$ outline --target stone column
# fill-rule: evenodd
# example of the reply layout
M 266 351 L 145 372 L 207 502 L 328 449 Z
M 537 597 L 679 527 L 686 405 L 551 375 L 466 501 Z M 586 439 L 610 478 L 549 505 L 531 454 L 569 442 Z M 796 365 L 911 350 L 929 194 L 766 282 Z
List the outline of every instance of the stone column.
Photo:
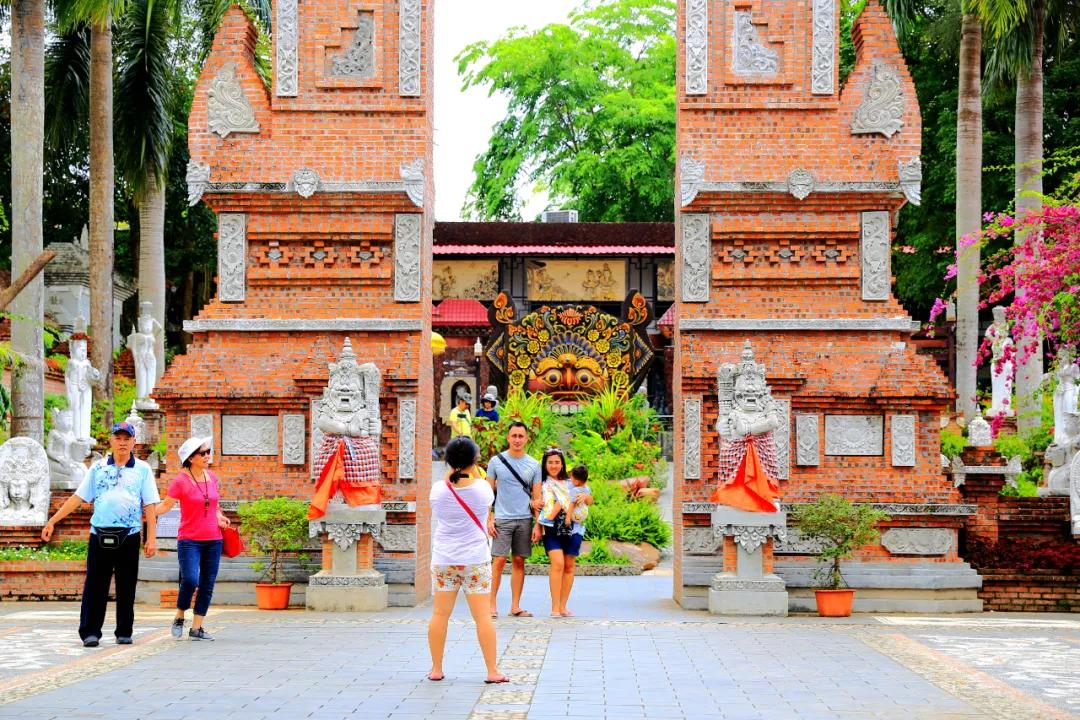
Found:
M 383 573 L 373 569 L 373 541 L 386 526 L 386 514 L 385 510 L 360 507 L 350 507 L 338 502 L 330 505 L 324 518 L 309 523 L 311 537 L 321 536 L 323 548 L 321 570 L 310 578 L 306 596 L 306 607 L 311 610 L 339 612 L 384 610 L 388 604 L 388 590 Z
M 711 523 L 714 536 L 722 540 L 725 559 L 724 569 L 713 577 L 708 597 L 709 612 L 717 615 L 786 616 L 788 612 L 788 595 L 784 580 L 772 572 L 771 538 L 786 539 L 786 512 L 767 513 L 746 511 L 720 505 L 713 511 Z

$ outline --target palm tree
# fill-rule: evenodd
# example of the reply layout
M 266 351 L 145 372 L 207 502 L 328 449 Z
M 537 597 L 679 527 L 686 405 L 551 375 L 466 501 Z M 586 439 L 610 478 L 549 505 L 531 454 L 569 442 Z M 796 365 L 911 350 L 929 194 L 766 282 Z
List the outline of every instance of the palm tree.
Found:
M 44 0 L 11 0 L 12 91 L 11 95 L 12 273 L 15 278 L 43 251 L 42 209 L 43 194 L 44 79 Z M 20 294 L 11 305 L 11 314 L 25 318 L 11 323 L 12 347 L 23 360 L 14 372 L 12 385 L 13 415 L 12 434 L 30 437 L 40 442 L 44 441 L 43 406 L 44 379 L 43 336 L 44 280 L 40 273 Z

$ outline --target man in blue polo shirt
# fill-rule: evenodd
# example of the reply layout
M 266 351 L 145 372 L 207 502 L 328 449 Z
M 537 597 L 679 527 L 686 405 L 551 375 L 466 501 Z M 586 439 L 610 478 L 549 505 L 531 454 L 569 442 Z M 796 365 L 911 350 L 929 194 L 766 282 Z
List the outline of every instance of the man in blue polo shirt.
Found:
M 116 643 L 123 645 L 132 643 L 135 592 L 138 574 L 140 538 L 144 509 L 156 505 L 160 499 L 151 468 L 145 462 L 134 457 L 135 431 L 131 423 L 119 422 L 112 427 L 109 456 L 93 464 L 74 494 L 59 508 L 42 529 L 41 538 L 47 542 L 51 539 L 56 524 L 84 502 L 93 503 L 79 632 L 85 647 L 97 647 L 101 638 L 111 580 L 115 576 L 116 602 Z M 144 551 L 148 558 L 156 553 L 156 514 L 150 509 L 146 511 L 147 535 Z

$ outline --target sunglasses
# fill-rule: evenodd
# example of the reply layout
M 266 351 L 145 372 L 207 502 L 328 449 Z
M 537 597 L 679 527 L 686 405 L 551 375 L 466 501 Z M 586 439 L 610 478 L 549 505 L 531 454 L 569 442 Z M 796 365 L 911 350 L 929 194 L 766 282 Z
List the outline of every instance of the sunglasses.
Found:
M 211 454 L 212 451 L 209 449 L 206 449 L 202 450 L 196 451 L 193 455 L 207 456 Z

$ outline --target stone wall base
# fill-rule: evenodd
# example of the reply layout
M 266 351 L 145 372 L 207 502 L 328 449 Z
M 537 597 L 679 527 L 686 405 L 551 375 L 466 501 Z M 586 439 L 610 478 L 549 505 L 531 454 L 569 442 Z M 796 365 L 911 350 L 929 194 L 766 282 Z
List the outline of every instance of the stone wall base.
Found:
M 81 600 L 85 577 L 85 560 L 67 561 L 22 561 L 0 561 L 0 600 Z M 110 589 L 110 597 L 114 596 Z
M 367 585 L 342 585 L 308 584 L 305 603 L 308 610 L 327 612 L 351 612 L 380 611 L 387 608 L 389 599 L 388 588 L 384 581 L 379 584 Z
M 708 591 L 708 609 L 711 614 L 737 616 L 787 616 L 789 607 L 789 600 L 783 580 L 771 574 L 760 580 L 748 581 L 736 579 L 734 575 L 727 579 L 723 575 L 716 577 Z
M 983 569 L 982 573 L 983 587 L 979 594 L 987 610 L 1037 612 L 1080 612 L 1080 571 L 1066 572 L 1050 570 L 1029 570 L 1021 571 L 1006 569 Z

